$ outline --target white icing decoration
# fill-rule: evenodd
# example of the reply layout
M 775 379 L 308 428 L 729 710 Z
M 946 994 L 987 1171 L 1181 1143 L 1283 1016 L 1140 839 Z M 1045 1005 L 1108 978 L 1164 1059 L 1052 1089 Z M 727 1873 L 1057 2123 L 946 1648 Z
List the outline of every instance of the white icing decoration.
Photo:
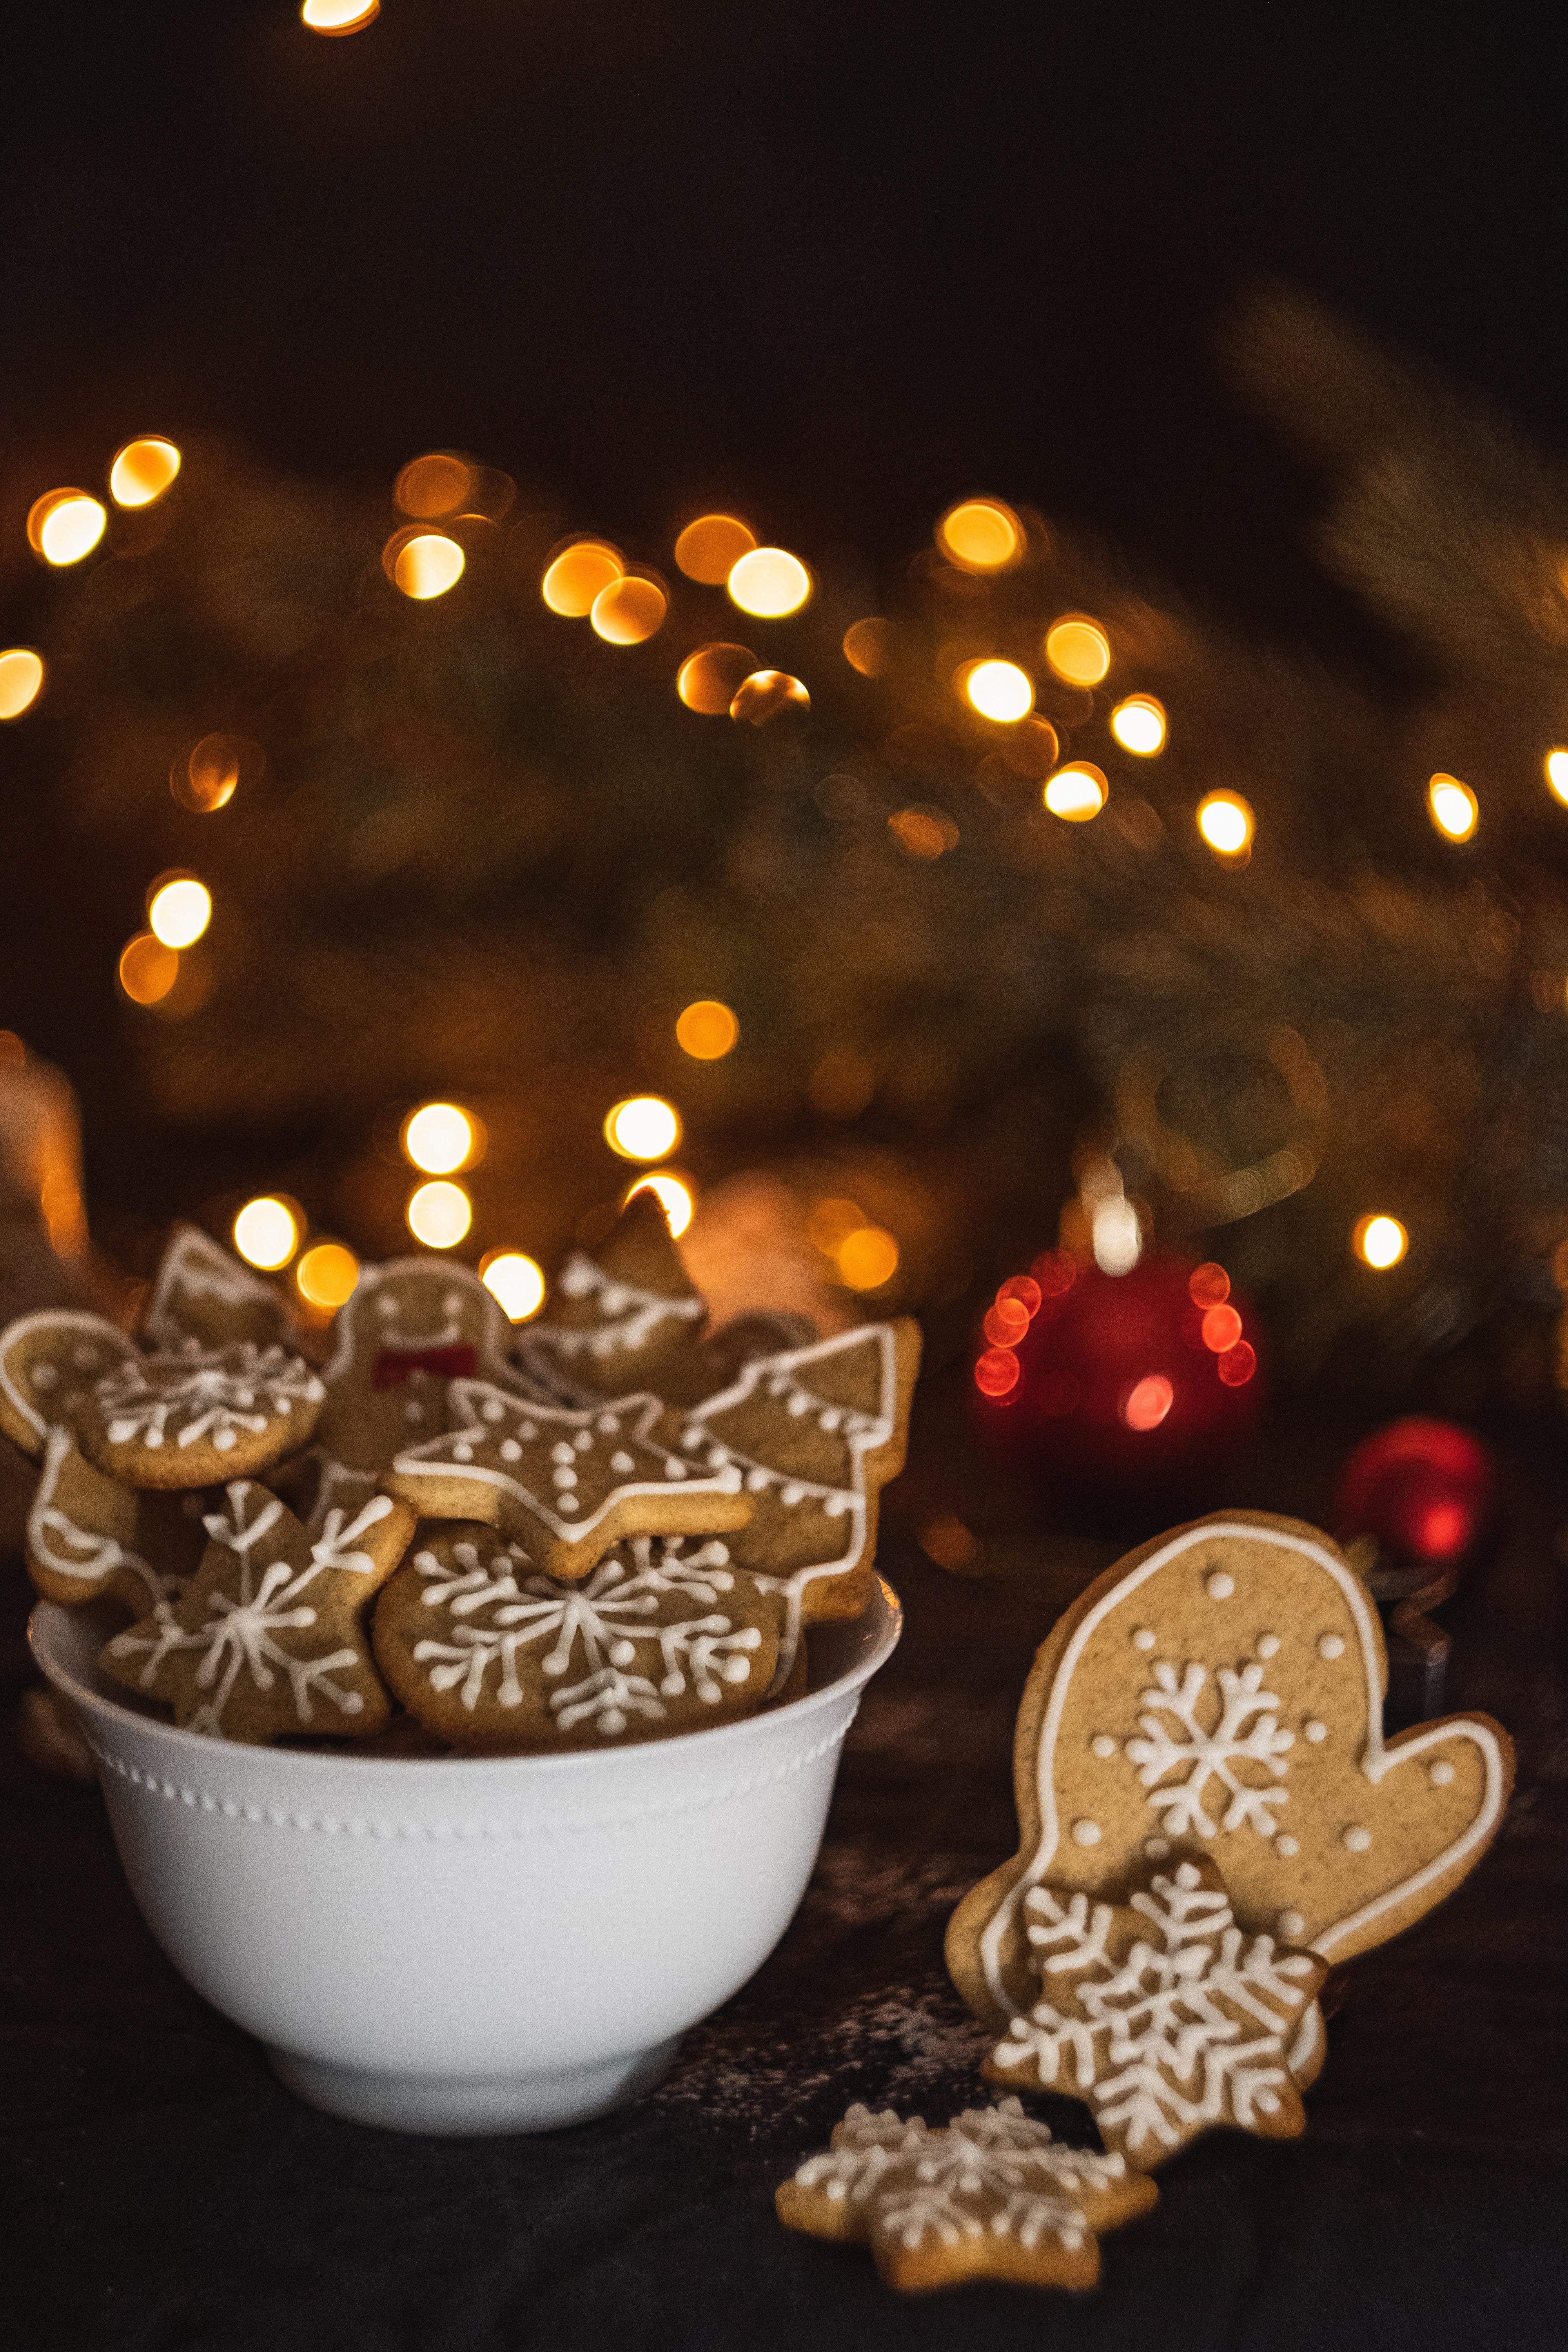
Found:
M 1281 1645 L 1279 1637 L 1269 1631 L 1261 1634 L 1257 1643 L 1257 1654 L 1261 1659 L 1269 1660 L 1278 1654 Z
M 1342 1833 L 1342 1841 L 1347 1851 L 1353 1853 L 1365 1852 L 1372 1843 L 1371 1832 L 1363 1826 L 1354 1824 L 1346 1827 Z
M 1304 1724 L 1303 1728 L 1305 1737 L 1310 1744 L 1320 1744 L 1328 1737 L 1328 1728 L 1325 1723 L 1316 1718 L 1310 1718 Z
M 1081 1846 L 1089 1847 L 1100 1843 L 1102 1833 L 1100 1824 L 1090 1819 L 1082 1818 L 1074 1822 L 1072 1834 L 1076 1843 Z
M 181 1300 L 211 1299 L 223 1307 L 237 1309 L 254 1306 L 265 1308 L 279 1330 L 287 1328 L 288 1318 L 278 1291 L 253 1275 L 227 1251 L 200 1230 L 189 1227 L 175 1236 L 163 1255 L 142 1322 L 146 1336 L 161 1349 L 184 1349 L 195 1337 L 198 1346 L 204 1343 L 181 1313 Z
M 1152 1837 L 1143 1841 L 1142 1851 L 1144 1856 L 1152 1861 L 1163 1860 L 1168 1856 L 1170 1850 L 1169 1843 L 1164 1838 Z
M 1279 1915 L 1276 1924 L 1278 1935 L 1286 1941 L 1291 1941 L 1302 1933 L 1306 1924 L 1302 1914 L 1293 1909 L 1286 1909 Z
M 1285 1789 L 1257 1789 L 1238 1778 L 1234 1767 L 1243 1762 L 1258 1765 L 1282 1779 L 1287 1769 L 1280 1759 L 1294 1743 L 1294 1735 L 1278 1725 L 1278 1696 L 1261 1688 L 1263 1667 L 1254 1661 L 1238 1671 L 1221 1666 L 1215 1675 L 1221 1701 L 1216 1723 L 1205 1729 L 1197 1708 L 1209 1675 L 1202 1664 L 1188 1663 L 1179 1682 L 1174 1666 L 1162 1660 L 1153 1666 L 1155 1687 L 1141 1693 L 1141 1703 L 1152 1711 L 1138 1717 L 1144 1738 L 1127 1740 L 1126 1754 L 1141 1768 L 1138 1776 L 1166 1830 L 1180 1836 L 1196 1830 L 1206 1838 L 1216 1834 L 1216 1825 L 1205 1810 L 1204 1800 L 1210 1777 L 1216 1778 L 1230 1798 L 1217 1828 L 1226 1833 L 1245 1824 L 1270 1839 L 1278 1827 L 1271 1810 L 1287 1802 Z M 1165 1775 L 1185 1765 L 1190 1768 L 1179 1781 L 1163 1785 Z
M 563 1360 L 567 1365 L 586 1354 L 601 1363 L 616 1353 L 632 1354 L 646 1348 L 665 1323 L 689 1324 L 700 1321 L 706 1311 L 701 1300 L 693 1297 L 669 1297 L 610 1277 L 589 1255 L 574 1252 L 561 1269 L 555 1287 L 563 1297 L 574 1302 L 591 1301 L 601 1320 L 584 1327 L 573 1327 L 542 1319 L 531 1326 L 524 1346 L 531 1354 L 536 1348 Z
M 1223 1601 L 1231 1597 L 1235 1591 L 1235 1580 L 1226 1571 L 1217 1571 L 1205 1578 L 1205 1590 L 1211 1598 Z
M 46 1359 L 21 1375 L 26 1390 L 12 1374 L 11 1365 L 19 1349 L 36 1331 L 43 1330 L 61 1338 L 73 1331 L 88 1336 L 109 1355 L 135 1362 L 139 1352 L 122 1331 L 101 1317 L 79 1310 L 43 1310 L 14 1319 L 4 1330 L 5 1346 L 0 1354 L 0 1391 L 20 1420 L 29 1428 L 41 1446 L 46 1442 L 52 1421 L 37 1409 L 26 1389 L 39 1391 L 48 1395 L 57 1418 L 60 1405 L 72 1409 L 80 1400 L 73 1394 L 57 1402 L 53 1393 L 58 1384 L 58 1367 Z
M 1432 1763 L 1428 1769 L 1428 1779 L 1434 1786 L 1446 1786 L 1452 1782 L 1455 1777 L 1455 1768 L 1452 1762 L 1446 1759 L 1440 1758 Z
M 1091 1752 L 1097 1759 L 1105 1759 L 1116 1755 L 1118 1743 L 1111 1736 L 1102 1733 L 1094 1736 L 1089 1744 Z
M 1157 1636 L 1152 1629 L 1141 1627 L 1135 1630 L 1131 1636 L 1132 1646 L 1141 1652 L 1150 1652 L 1156 1644 Z
M 1317 1644 L 1320 1656 L 1327 1661 L 1336 1661 L 1343 1655 L 1345 1647 L 1343 1637 L 1336 1633 L 1329 1633 L 1321 1637 Z
M 57 1489 L 61 1467 L 73 1450 L 72 1433 L 62 1425 L 49 1429 L 40 1475 L 29 1511 L 26 1528 L 28 1553 L 39 1567 L 56 1575 L 89 1585 L 101 1583 L 116 1571 L 126 1571 L 145 1588 L 149 1612 L 158 1612 L 184 1589 L 184 1580 L 163 1576 L 142 1557 L 109 1535 L 80 1528 L 58 1504 Z
M 94 1393 L 110 1444 L 140 1444 L 150 1451 L 161 1448 L 172 1433 L 178 1449 L 206 1440 L 218 1451 L 232 1451 L 239 1431 L 263 1434 L 274 1419 L 288 1416 L 295 1405 L 319 1402 L 325 1393 L 321 1382 L 303 1360 L 273 1344 L 262 1349 L 247 1341 L 209 1351 L 186 1351 L 177 1359 L 133 1359 L 121 1363 L 97 1384 Z
M 1294 1857 L 1300 1850 L 1298 1839 L 1288 1833 L 1282 1833 L 1274 1840 L 1275 1852 L 1282 1857 L 1288 1859 Z

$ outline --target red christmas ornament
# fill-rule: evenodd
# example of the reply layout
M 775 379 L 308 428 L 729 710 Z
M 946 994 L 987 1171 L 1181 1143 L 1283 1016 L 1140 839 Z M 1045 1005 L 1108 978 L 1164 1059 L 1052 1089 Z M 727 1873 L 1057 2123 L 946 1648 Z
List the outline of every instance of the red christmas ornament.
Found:
M 1334 1507 L 1335 1528 L 1344 1540 L 1370 1533 L 1394 1563 L 1414 1567 L 1455 1567 L 1475 1545 L 1489 1518 L 1495 1493 L 1495 1465 L 1489 1448 L 1464 1428 L 1436 1419 L 1410 1417 L 1393 1422 L 1354 1448 L 1341 1475 Z
M 1251 1428 L 1261 1401 L 1257 1328 L 1249 1307 L 1232 1295 L 1225 1269 L 1152 1253 L 1119 1276 L 1057 1249 L 1037 1260 L 1030 1273 L 1004 1281 L 984 1321 L 985 1346 L 973 1370 L 979 1409 L 986 1426 L 1043 1465 L 1095 1480 L 1158 1479 L 1184 1473 Z

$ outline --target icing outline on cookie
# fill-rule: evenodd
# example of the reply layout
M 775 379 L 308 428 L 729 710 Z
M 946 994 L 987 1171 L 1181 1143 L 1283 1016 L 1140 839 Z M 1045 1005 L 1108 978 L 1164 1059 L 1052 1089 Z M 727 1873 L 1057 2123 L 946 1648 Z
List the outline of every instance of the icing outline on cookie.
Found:
M 21 1392 L 9 1374 L 9 1359 L 16 1343 L 39 1326 L 66 1327 L 100 1339 L 108 1334 L 121 1350 L 121 1362 L 136 1360 L 139 1352 L 131 1339 L 105 1317 L 80 1309 L 44 1309 L 16 1318 L 5 1328 L 0 1354 L 0 1390 L 16 1412 L 32 1430 L 40 1442 L 47 1442 L 50 1423 Z M 84 1386 L 89 1390 L 93 1383 L 84 1377 Z

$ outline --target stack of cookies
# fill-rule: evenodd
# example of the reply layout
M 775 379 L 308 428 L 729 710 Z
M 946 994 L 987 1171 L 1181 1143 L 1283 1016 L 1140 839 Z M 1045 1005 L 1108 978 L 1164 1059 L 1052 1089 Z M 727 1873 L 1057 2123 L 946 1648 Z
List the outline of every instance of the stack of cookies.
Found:
M 796 1318 L 752 1315 L 710 1334 L 653 1194 L 638 1193 L 599 1248 L 566 1260 L 539 1320 L 515 1335 L 488 1289 L 466 1268 L 429 1255 L 369 1266 L 321 1344 L 295 1325 L 282 1297 L 195 1228 L 175 1231 L 134 1339 L 101 1318 L 65 1312 L 26 1316 L 0 1334 L 0 1428 L 41 1466 L 27 1530 L 27 1565 L 40 1593 L 67 1606 L 110 1598 L 132 1617 L 104 1646 L 102 1671 L 192 1730 L 231 1739 L 372 1738 L 395 1750 L 541 1751 L 659 1737 L 734 1718 L 805 1689 L 807 1627 L 868 1605 L 880 1487 L 901 1467 L 920 1339 L 909 1321 L 869 1324 L 822 1339 Z

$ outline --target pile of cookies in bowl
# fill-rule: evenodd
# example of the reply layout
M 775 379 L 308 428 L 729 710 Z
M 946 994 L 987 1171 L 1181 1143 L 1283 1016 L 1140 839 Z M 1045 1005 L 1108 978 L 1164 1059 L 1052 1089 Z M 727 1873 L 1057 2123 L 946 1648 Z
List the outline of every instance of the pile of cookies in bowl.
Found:
M 567 1258 L 537 1319 L 516 1331 L 472 1271 L 432 1255 L 370 1265 L 325 1335 L 298 1326 L 284 1297 L 195 1227 L 173 1234 L 133 1337 L 102 1317 L 62 1310 L 24 1316 L 0 1335 L 0 1430 L 40 1465 L 26 1535 L 27 1569 L 43 1597 L 68 1608 L 110 1599 L 126 1617 L 100 1651 L 99 1674 L 184 1728 L 226 1741 L 355 1744 L 355 1753 L 542 1754 L 654 1739 L 735 1720 L 805 1691 L 810 1624 L 858 1616 L 870 1601 L 879 1490 L 902 1463 L 920 1335 L 907 1320 L 870 1323 L 822 1339 L 797 1318 L 753 1313 L 710 1333 L 654 1194 L 642 1192 L 596 1248 Z

